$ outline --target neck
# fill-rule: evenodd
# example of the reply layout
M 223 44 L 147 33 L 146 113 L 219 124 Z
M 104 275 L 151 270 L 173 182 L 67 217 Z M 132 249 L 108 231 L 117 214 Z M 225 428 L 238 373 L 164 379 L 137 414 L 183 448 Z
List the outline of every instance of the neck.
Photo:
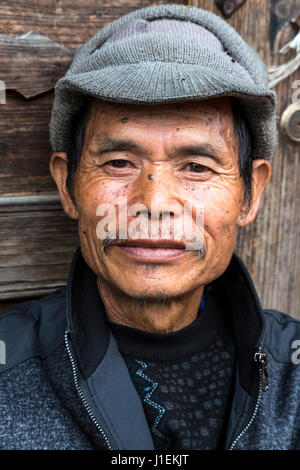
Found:
M 194 321 L 197 317 L 198 312 L 204 288 L 204 286 L 199 287 L 178 297 L 140 298 L 129 296 L 123 292 L 118 291 L 102 279 L 98 278 L 97 283 L 99 293 L 104 304 L 107 317 L 109 321 L 115 323 L 151 333 L 159 333 L 164 334 L 174 332 L 186 327 Z

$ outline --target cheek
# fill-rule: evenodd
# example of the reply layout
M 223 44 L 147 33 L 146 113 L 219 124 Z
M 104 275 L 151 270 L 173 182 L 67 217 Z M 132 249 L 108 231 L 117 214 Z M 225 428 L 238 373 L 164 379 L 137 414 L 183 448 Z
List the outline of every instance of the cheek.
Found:
M 122 198 L 127 196 L 128 190 L 128 184 L 122 183 L 116 179 L 108 181 L 98 179 L 87 176 L 78 181 L 76 195 L 75 195 L 79 218 L 79 222 L 85 225 L 88 223 L 92 228 L 99 220 L 99 216 L 96 215 L 98 207 L 102 204 L 109 204 L 113 206 L 116 206 Z
M 208 238 L 219 239 L 223 237 L 228 240 L 233 238 L 235 235 L 235 231 L 236 223 L 242 207 L 242 196 L 240 188 L 236 188 L 235 192 L 229 189 L 224 191 L 225 187 L 220 188 L 220 186 L 211 184 L 203 186 L 200 190 L 198 189 L 193 192 L 193 200 L 189 200 L 194 206 L 202 208 L 204 212 L 204 226 L 205 232 Z

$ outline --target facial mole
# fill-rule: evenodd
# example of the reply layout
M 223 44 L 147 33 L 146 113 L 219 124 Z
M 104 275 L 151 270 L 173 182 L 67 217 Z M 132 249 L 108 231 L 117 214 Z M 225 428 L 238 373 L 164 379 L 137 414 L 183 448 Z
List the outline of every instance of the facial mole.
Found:
M 179 128 L 176 128 L 176 131 L 179 131 Z
M 128 118 L 127 117 L 123 117 L 121 120 L 122 123 L 124 123 L 128 122 Z

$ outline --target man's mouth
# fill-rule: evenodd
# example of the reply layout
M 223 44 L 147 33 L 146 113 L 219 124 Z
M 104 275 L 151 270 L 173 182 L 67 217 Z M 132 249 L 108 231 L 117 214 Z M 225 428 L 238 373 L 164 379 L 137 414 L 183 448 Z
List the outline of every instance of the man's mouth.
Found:
M 121 240 L 114 244 L 125 255 L 134 259 L 145 262 L 161 262 L 170 261 L 178 258 L 187 255 L 188 253 L 183 242 L 166 239 L 155 240 L 147 239 L 138 239 L 136 240 L 125 240 L 122 242 Z

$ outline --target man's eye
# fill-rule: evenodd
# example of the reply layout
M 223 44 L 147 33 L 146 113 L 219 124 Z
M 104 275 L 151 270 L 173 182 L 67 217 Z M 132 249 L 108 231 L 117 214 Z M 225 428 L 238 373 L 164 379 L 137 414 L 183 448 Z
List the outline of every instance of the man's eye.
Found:
M 118 160 L 112 160 L 106 163 L 115 168 L 125 168 L 130 165 L 131 165 L 129 161 L 121 159 L 116 159 Z
M 189 171 L 199 173 L 201 173 L 207 170 L 208 169 L 204 166 L 200 164 L 194 163 L 190 163 L 185 166 L 185 168 Z

